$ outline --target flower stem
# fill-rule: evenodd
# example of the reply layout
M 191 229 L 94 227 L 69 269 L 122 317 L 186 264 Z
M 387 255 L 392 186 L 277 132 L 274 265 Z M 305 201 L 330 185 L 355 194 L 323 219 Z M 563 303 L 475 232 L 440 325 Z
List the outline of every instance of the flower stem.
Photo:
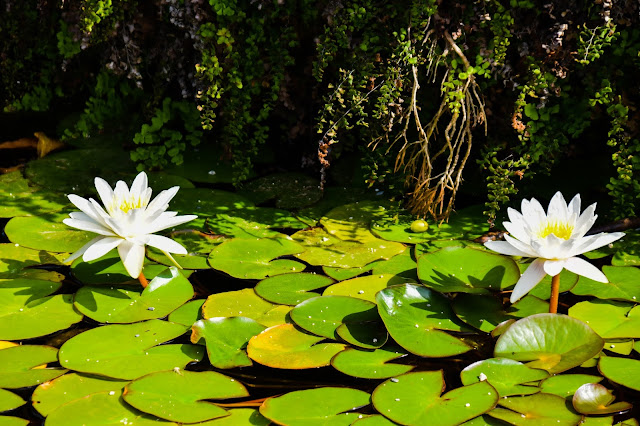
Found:
M 138 278 L 139 281 L 143 287 L 144 288 L 146 288 L 148 286 L 148 282 L 143 273 L 141 272 Z
M 560 275 L 558 274 L 552 277 L 551 290 L 550 302 L 549 307 L 549 313 L 557 313 L 559 293 Z

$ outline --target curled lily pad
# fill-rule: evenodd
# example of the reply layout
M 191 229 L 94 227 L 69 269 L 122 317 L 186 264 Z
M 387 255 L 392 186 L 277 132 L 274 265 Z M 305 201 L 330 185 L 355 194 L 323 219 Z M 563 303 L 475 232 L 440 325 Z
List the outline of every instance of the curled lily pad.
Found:
M 333 295 L 338 296 L 347 296 L 365 300 L 375 302 L 375 297 L 377 292 L 395 284 L 403 284 L 405 280 L 399 280 L 403 282 L 397 282 L 396 275 L 384 274 L 379 275 L 371 275 L 359 277 L 337 283 L 326 288 L 322 295 L 328 296 Z
M 53 367 L 41 368 L 49 363 L 53 363 L 57 361 L 58 350 L 53 347 L 41 345 L 20 345 L 5 348 L 0 350 L 0 388 L 5 388 L 14 389 L 36 385 L 53 379 L 66 373 L 66 369 Z
M 454 426 L 480 415 L 492 409 L 498 401 L 498 394 L 488 382 L 481 382 L 451 390 L 442 396 L 445 386 L 442 370 L 411 373 L 387 380 L 376 388 L 372 395 L 372 401 L 376 409 L 385 416 L 392 420 L 401 424 L 412 425 L 432 425 L 435 418 L 441 426 Z
M 62 223 L 62 220 L 68 216 L 68 213 L 57 213 L 42 216 L 20 217 L 15 217 L 8 222 L 5 227 L 5 232 L 7 236 L 12 243 L 33 249 L 54 252 L 75 252 L 96 236 L 92 232 L 75 230 Z
M 279 305 L 268 302 L 256 295 L 253 289 L 242 289 L 244 290 L 233 291 L 214 294 L 208 297 L 202 308 L 203 315 L 205 319 L 220 317 L 245 317 L 250 318 L 265 326 L 271 326 L 285 323 L 285 317 L 292 308 L 289 306 Z
M 385 347 L 371 351 L 367 351 L 351 348 L 338 353 L 331 361 L 332 366 L 342 373 L 355 377 L 371 379 L 384 379 L 404 374 L 412 370 L 415 366 L 393 363 L 388 362 L 408 355 L 399 348 L 389 347 Z
M 176 267 L 171 267 L 158 275 L 144 288 L 140 287 L 136 290 L 116 287 L 94 286 L 85 286 L 79 289 L 75 296 L 75 306 L 80 312 L 97 321 L 105 323 L 128 323 L 164 317 L 193 297 L 193 288 L 189 282 Z
M 611 391 L 602 385 L 594 383 L 589 383 L 583 385 L 576 390 L 572 400 L 574 409 L 581 414 L 592 415 L 610 414 L 628 410 L 632 408 L 632 404 L 625 402 L 621 402 L 613 403 L 615 397 Z
M 59 360 L 61 365 L 80 372 L 98 374 L 119 379 L 133 379 L 152 372 L 185 367 L 188 363 L 201 360 L 204 352 L 200 346 L 184 344 L 160 344 L 184 334 L 188 327 L 159 320 L 151 320 L 132 324 L 103 326 L 86 331 L 66 341 L 60 349 Z
M 369 394 L 360 390 L 336 387 L 323 387 L 325 388 L 312 389 L 290 392 L 282 396 L 269 398 L 260 406 L 260 413 L 269 419 L 280 424 L 315 426 L 334 425 L 349 425 L 358 418 L 359 414 L 350 411 L 369 404 Z
M 261 279 L 275 275 L 292 272 L 300 272 L 305 269 L 305 265 L 296 261 L 285 259 L 275 259 L 282 256 L 298 254 L 303 252 L 304 248 L 292 240 L 279 238 L 275 239 L 264 238 L 260 239 L 252 239 L 237 238 L 227 241 L 216 247 L 209 256 L 209 262 L 212 267 L 237 278 L 254 279 Z
M 640 391 L 640 361 L 633 359 L 617 357 L 601 357 L 598 364 L 598 368 L 601 374 L 605 376 L 608 379 L 629 388 Z
M 466 385 L 480 381 L 487 381 L 494 387 L 501 397 L 516 395 L 525 395 L 537 393 L 541 390 L 535 384 L 550 375 L 545 371 L 530 368 L 520 362 L 505 358 L 491 358 L 476 362 L 464 368 L 460 374 L 462 383 Z
M 495 345 L 494 356 L 510 358 L 519 361 L 529 361 L 528 366 L 546 370 L 551 374 L 555 374 L 579 365 L 599 353 L 605 342 L 588 325 L 583 322 L 567 316 L 554 314 L 536 314 L 515 322 L 501 335 Z
M 630 303 L 596 299 L 577 303 L 569 309 L 569 315 L 587 323 L 596 332 L 605 339 L 626 338 L 636 338 L 640 337 L 640 307 Z
M 324 338 L 304 333 L 298 330 L 291 324 L 281 324 L 267 329 L 250 339 L 247 349 L 249 357 L 259 363 L 273 368 L 290 369 L 303 369 L 320 367 L 329 365 L 332 357 L 339 352 L 345 349 L 346 345 L 335 343 L 320 343 Z
M 441 330 L 456 331 L 466 330 L 465 326 L 461 325 L 453 313 L 446 299 L 441 295 L 427 288 L 410 284 L 406 284 L 387 288 L 378 292 L 376 298 L 379 313 L 389 333 L 398 344 L 416 355 L 430 357 L 445 357 L 466 352 L 473 349 L 461 340 Z
M 435 252 L 426 254 L 418 258 L 418 275 L 421 281 L 427 286 L 441 292 L 461 292 L 481 294 L 488 294 L 490 290 L 498 291 L 515 284 L 521 276 L 517 264 L 511 259 L 505 256 L 465 247 L 448 247 Z
M 247 355 L 244 349 L 251 338 L 263 331 L 266 327 L 249 318 L 241 317 L 233 317 L 229 318 L 221 317 L 217 317 L 204 320 L 199 320 L 193 324 L 191 338 L 192 343 L 198 343 L 200 339 L 204 339 L 207 349 L 208 356 L 211 364 L 215 367 L 220 369 L 248 366 L 252 366 L 252 362 Z
M 585 277 L 581 278 L 576 287 L 571 290 L 572 293 L 579 295 L 588 295 L 597 297 L 601 299 L 613 299 L 634 302 L 640 301 L 640 288 L 637 284 L 640 279 L 640 268 L 629 266 L 604 266 L 603 271 L 610 282 L 604 283 L 594 281 Z
M 273 303 L 289 305 L 295 305 L 309 299 L 320 295 L 310 290 L 326 287 L 334 283 L 334 279 L 321 275 L 309 273 L 294 273 L 292 274 L 282 274 L 267 278 L 258 283 L 254 289 L 257 294 L 264 299 Z
M 515 396 L 501 399 L 499 403 L 500 408 L 496 408 L 488 413 L 491 416 L 500 419 L 517 426 L 523 425 L 550 425 L 573 426 L 577 425 L 581 421 L 582 417 L 567 406 L 565 399 L 555 395 L 540 393 L 532 395 L 519 397 Z
M 551 376 L 543 380 L 540 385 L 541 392 L 560 396 L 564 398 L 572 396 L 579 387 L 588 383 L 597 383 L 604 379 L 602 377 L 585 374 L 564 374 L 560 375 Z
M 216 399 L 214 400 L 244 397 L 249 395 L 244 385 L 233 379 L 217 372 L 209 371 L 198 372 L 186 371 L 161 371 L 144 376 L 127 384 L 123 393 L 124 400 L 129 404 L 142 411 L 164 419 L 184 423 L 200 422 L 228 415 L 226 410 L 207 400 Z

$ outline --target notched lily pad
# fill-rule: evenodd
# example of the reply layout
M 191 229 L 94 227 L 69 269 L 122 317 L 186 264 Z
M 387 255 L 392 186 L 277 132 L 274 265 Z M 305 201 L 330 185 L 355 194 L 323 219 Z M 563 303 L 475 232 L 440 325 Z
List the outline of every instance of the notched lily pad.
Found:
M 608 277 L 609 283 L 603 283 L 594 281 L 585 277 L 581 277 L 577 285 L 571 291 L 573 294 L 594 296 L 603 299 L 611 299 L 634 302 L 640 301 L 640 286 L 637 285 L 640 280 L 640 269 L 632 266 L 603 266 L 603 273 Z
M 36 385 L 53 379 L 66 373 L 67 369 L 52 367 L 42 367 L 49 363 L 53 363 L 57 361 L 58 350 L 53 347 L 41 345 L 20 345 L 5 348 L 0 350 L 0 388 L 14 389 Z
M 635 390 L 640 391 L 640 361 L 633 359 L 617 357 L 600 357 L 598 368 L 601 374 L 605 376 L 608 379 L 614 382 Z
M 415 367 L 411 365 L 406 365 L 390 362 L 406 356 L 407 353 L 396 347 L 386 347 L 370 351 L 351 348 L 344 350 L 333 357 L 331 364 L 335 369 L 345 374 L 359 378 L 374 379 L 384 379 L 404 374 L 410 371 Z
M 293 273 L 291 274 L 282 274 L 267 278 L 259 282 L 254 289 L 259 296 L 266 300 L 276 304 L 295 305 L 309 299 L 320 295 L 310 290 L 326 287 L 334 283 L 334 279 L 313 273 Z

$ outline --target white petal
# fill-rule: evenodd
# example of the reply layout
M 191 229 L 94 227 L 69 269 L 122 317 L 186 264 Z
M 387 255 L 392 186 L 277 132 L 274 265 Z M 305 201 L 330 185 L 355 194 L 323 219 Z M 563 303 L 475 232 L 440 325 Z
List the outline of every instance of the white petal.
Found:
M 97 242 L 105 238 L 106 237 L 100 236 L 94 238 L 87 243 L 78 250 L 75 252 L 73 254 L 63 261 L 63 263 L 68 263 L 72 262 L 76 259 L 83 255 L 87 250 L 90 247 Z
M 580 194 L 576 194 L 570 202 L 568 208 L 569 214 L 575 214 L 578 216 L 580 215 L 581 201 Z
M 531 255 L 519 250 L 512 245 L 506 241 L 488 241 L 484 243 L 487 248 L 498 253 L 506 255 L 517 256 L 531 257 Z
M 510 298 L 510 302 L 514 303 L 525 295 L 530 291 L 543 279 L 546 274 L 543 265 L 545 260 L 539 259 L 535 259 L 525 271 L 514 288 Z
M 136 244 L 125 240 L 118 247 L 118 252 L 127 272 L 131 277 L 136 279 L 140 276 L 143 266 L 145 251 L 144 246 Z
M 558 260 L 548 260 L 544 261 L 543 266 L 545 273 L 552 276 L 558 275 L 561 272 L 564 267 L 566 261 L 565 259 L 562 259 Z
M 542 222 L 546 222 L 547 217 L 545 212 L 541 204 L 534 198 L 532 198 L 531 201 L 523 200 L 522 205 L 522 212 L 523 218 L 528 228 L 532 230 L 536 230 L 540 228 Z
M 567 259 L 564 267 L 568 270 L 574 273 L 579 275 L 584 276 L 592 280 L 600 282 L 607 283 L 608 281 L 607 277 L 596 267 L 583 259 L 576 257 L 571 258 Z
M 576 220 L 572 234 L 572 238 L 580 238 L 584 236 L 594 224 L 598 216 L 594 214 L 596 203 L 589 206 L 585 210 Z
M 91 217 L 94 220 L 98 222 L 100 221 L 100 215 L 96 212 L 91 203 L 91 199 L 87 200 L 83 198 L 73 194 L 69 194 L 68 199 L 78 208 L 84 213 Z
M 562 259 L 570 257 L 570 253 L 576 241 L 571 240 L 566 240 L 558 237 L 554 234 L 550 234 L 543 239 L 533 240 L 531 243 L 532 248 L 538 253 L 538 257 L 546 259 Z
M 115 236 L 114 232 L 110 229 L 109 229 L 94 221 L 85 221 L 71 218 L 67 218 L 62 221 L 66 225 L 80 230 L 93 232 L 101 235 L 108 236 Z
M 130 193 L 129 189 L 127 185 L 124 181 L 118 181 L 114 189 L 114 194 L 118 201 L 124 200 L 128 200 L 129 198 Z
M 147 207 L 148 214 L 154 214 L 158 209 L 163 211 L 168 208 L 168 204 L 173 198 L 179 190 L 178 185 L 167 190 L 162 191 L 151 201 Z
M 503 225 L 510 235 L 525 244 L 530 244 L 530 234 L 523 226 L 523 222 L 512 222 L 504 221 Z
M 504 235 L 505 240 L 510 244 L 520 251 L 524 253 L 529 257 L 540 257 L 536 251 L 530 244 L 526 244 L 514 238 L 509 235 Z
M 94 183 L 99 196 L 104 206 L 109 206 L 113 202 L 114 194 L 113 190 L 107 182 L 103 179 L 99 177 L 94 178 Z
M 562 194 L 558 191 L 552 198 L 550 201 L 547 212 L 547 218 L 553 218 L 557 221 L 567 223 L 569 216 L 568 211 L 567 204 Z
M 159 249 L 166 252 L 181 254 L 188 254 L 187 250 L 180 244 L 169 238 L 163 236 L 155 235 L 149 235 L 147 242 L 148 245 Z
M 148 179 L 146 173 L 142 170 L 136 177 L 131 185 L 130 194 L 136 198 L 140 198 L 146 191 L 148 187 Z
M 162 215 L 152 223 L 147 230 L 150 234 L 169 228 L 177 226 L 195 219 L 197 218 L 197 215 L 186 215 L 182 216 L 168 217 Z
M 126 240 L 116 237 L 106 237 L 97 242 L 90 247 L 86 250 L 83 256 L 83 260 L 88 262 L 99 258 L 103 256 Z
M 571 257 L 579 255 L 598 248 L 602 247 L 611 243 L 623 237 L 626 234 L 622 232 L 614 232 L 612 233 L 601 233 L 584 237 L 576 243 L 579 243 L 571 250 L 570 255 Z

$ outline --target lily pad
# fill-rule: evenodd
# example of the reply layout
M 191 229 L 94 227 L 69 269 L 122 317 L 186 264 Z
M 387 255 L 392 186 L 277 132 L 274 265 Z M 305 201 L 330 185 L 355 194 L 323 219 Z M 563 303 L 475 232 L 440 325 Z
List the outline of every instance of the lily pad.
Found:
M 290 369 L 303 369 L 320 367 L 329 365 L 332 357 L 339 352 L 345 349 L 346 345 L 335 343 L 318 343 L 325 338 L 304 333 L 297 330 L 293 324 L 281 324 L 267 329 L 250 339 L 247 349 L 249 357 L 259 363 L 273 368 Z
M 86 331 L 66 341 L 59 350 L 59 361 L 62 366 L 81 372 L 102 375 L 119 379 L 134 379 L 153 372 L 172 369 L 176 367 L 184 368 L 188 363 L 201 360 L 204 352 L 200 346 L 184 344 L 168 344 L 155 346 L 184 334 L 188 327 L 159 320 L 150 320 L 126 325 L 108 325 Z
M 300 272 L 305 269 L 305 265 L 296 261 L 285 259 L 275 259 L 282 256 L 298 254 L 305 250 L 302 246 L 289 239 L 252 239 L 236 238 L 225 242 L 215 248 L 209 256 L 209 263 L 215 269 L 220 270 L 236 278 L 255 279 L 261 279 L 275 275 L 292 272 Z
M 578 388 L 573 397 L 573 406 L 576 411 L 582 414 L 591 415 L 595 415 L 610 414 L 632 409 L 632 404 L 625 402 L 621 402 L 613 403 L 615 397 L 611 391 L 602 385 L 594 383 L 585 384 Z
M 476 362 L 466 367 L 461 371 L 460 375 L 463 385 L 467 385 L 481 381 L 487 381 L 494 387 L 501 397 L 517 395 L 527 395 L 536 393 L 541 390 L 536 386 L 536 382 L 544 379 L 550 375 L 545 370 L 534 369 L 530 368 L 520 362 L 505 358 L 491 358 Z
M 271 424 L 270 420 L 261 415 L 257 409 L 247 408 L 236 408 L 227 410 L 228 416 L 207 421 L 197 424 L 201 426 L 235 426 L 239 425 L 252 426 L 267 426 Z
M 203 316 L 206 319 L 218 317 L 247 317 L 267 327 L 285 323 L 285 318 L 292 307 L 282 305 L 278 305 L 270 303 L 256 295 L 253 289 L 242 289 L 244 290 L 233 291 L 214 294 L 208 297 L 202 308 Z
M 51 252 L 75 252 L 95 237 L 95 234 L 87 231 L 75 230 L 61 222 L 64 218 L 68 217 L 68 213 L 57 213 L 42 216 L 16 217 L 10 220 L 5 227 L 5 232 L 10 241 L 15 244 L 37 250 L 43 250 Z
M 128 381 L 90 375 L 79 373 L 69 373 L 47 382 L 40 384 L 34 391 L 31 399 L 34 407 L 38 412 L 44 416 L 48 416 L 54 410 L 67 403 L 78 399 L 83 398 L 95 393 L 109 391 L 120 396 L 122 390 Z
M 36 385 L 53 379 L 64 374 L 68 370 L 61 368 L 51 367 L 41 368 L 47 364 L 57 362 L 57 358 L 58 350 L 53 347 L 41 345 L 20 345 L 6 348 L 0 350 L 0 388 L 5 388 L 14 389 Z
M 323 293 L 324 297 L 332 295 L 339 296 L 346 296 L 366 300 L 371 302 L 375 302 L 376 293 L 381 290 L 391 286 L 404 283 L 404 280 L 398 280 L 395 275 L 385 274 L 380 275 L 371 275 L 355 278 L 337 283 L 327 287 Z
M 304 222 L 309 226 L 315 226 L 325 214 L 334 208 L 338 207 L 347 203 L 351 203 L 368 199 L 374 200 L 382 198 L 375 195 L 373 191 L 358 187 L 334 186 L 327 186 L 323 191 L 322 199 L 313 205 L 309 207 L 304 208 L 297 211 L 296 215 L 300 220 Z
M 284 229 L 302 229 L 307 227 L 307 225 L 285 210 L 263 207 L 244 207 L 246 208 L 232 210 L 227 213 L 216 215 L 216 220 L 209 222 L 209 227 L 212 232 L 232 237 L 253 238 L 259 238 L 263 236 L 253 235 L 253 233 L 261 229 L 279 228 Z
M 388 333 L 380 318 L 370 321 L 347 321 L 337 327 L 336 333 L 341 339 L 350 344 L 357 347 L 367 349 L 374 349 L 382 347 L 388 341 Z
M 403 279 L 407 282 L 418 282 L 417 265 L 411 254 L 411 250 L 407 250 L 393 257 L 388 260 L 384 260 L 373 264 L 372 275 L 388 274 L 393 274 L 399 279 Z
M 139 410 L 167 420 L 183 423 L 191 423 L 200 422 L 228 415 L 226 410 L 213 403 L 205 400 L 216 399 L 224 399 L 245 397 L 249 395 L 245 387 L 237 381 L 220 373 L 209 371 L 198 372 L 186 371 L 163 371 L 150 374 L 130 382 L 124 389 L 123 396 L 126 402 Z
M 541 392 L 549 394 L 553 394 L 564 398 L 572 396 L 579 387 L 588 383 L 598 383 L 604 378 L 602 377 L 585 374 L 563 374 L 561 375 L 550 376 L 541 382 L 540 387 Z
M 601 357 L 598 364 L 598 368 L 601 374 L 605 376 L 608 379 L 614 382 L 635 390 L 640 391 L 640 361 L 633 359 L 617 357 Z
M 0 423 L 4 426 L 24 426 L 29 425 L 30 421 L 22 418 L 10 416 L 0 416 Z
M 321 228 L 314 228 L 307 230 L 299 231 L 290 236 L 304 247 L 304 251 L 296 255 L 296 257 L 312 265 L 325 266 L 344 268 L 362 267 L 377 260 L 390 258 L 405 251 L 406 247 L 403 244 L 376 239 L 368 240 L 363 242 L 345 241 L 331 235 Z
M 588 301 L 580 302 L 569 308 L 569 315 L 586 323 L 597 333 L 604 338 L 608 339 L 623 338 L 640 338 L 640 307 L 631 303 L 593 299 Z
M 39 215 L 50 212 L 58 211 L 68 207 L 70 204 L 68 200 L 63 194 L 44 190 L 35 190 L 35 188 L 29 188 L 29 190 L 24 192 L 0 190 L 0 197 L 3 201 L 0 205 L 0 218 L 10 218 L 15 217 Z
M 242 194 L 253 200 L 255 203 L 260 204 L 270 200 L 275 200 L 276 207 L 284 209 L 294 209 L 308 206 L 317 202 L 322 198 L 322 192 L 320 188 L 318 179 L 314 178 L 298 173 L 289 172 L 270 175 L 259 178 L 247 183 L 243 189 Z
M 439 426 L 454 426 L 478 416 L 492 409 L 498 401 L 498 394 L 492 386 L 485 381 L 451 390 L 445 394 L 441 395 L 445 388 L 442 370 L 411 373 L 387 380 L 376 388 L 372 395 L 372 401 L 375 408 L 381 413 L 390 419 L 401 424 L 420 426 L 421 425 L 433 425 L 436 418 Z
M 192 189 L 181 189 L 171 202 L 170 209 L 173 211 L 195 214 L 200 218 L 213 217 L 218 214 L 222 213 L 226 213 L 236 209 L 240 209 L 254 206 L 254 203 L 245 197 L 238 194 L 227 191 L 203 188 L 194 188 Z M 189 229 L 198 229 L 193 226 L 193 222 L 188 222 L 180 226 L 180 229 L 184 228 Z
M 391 202 L 369 201 L 360 201 L 334 208 L 319 221 L 329 234 L 345 241 L 353 241 L 364 243 L 378 239 L 369 229 L 370 223 L 374 220 L 390 215 Z
M 576 287 L 571 290 L 572 293 L 579 295 L 585 295 L 594 296 L 603 299 L 613 299 L 634 302 L 640 301 L 640 286 L 637 285 L 640 280 L 640 269 L 632 266 L 604 266 L 603 271 L 609 281 L 608 283 L 597 282 L 585 277 L 581 277 Z
M 180 307 L 172 312 L 168 317 L 168 321 L 171 322 L 185 325 L 186 326 L 190 326 L 197 321 L 203 318 L 202 315 L 202 307 L 205 301 L 204 299 L 198 299 L 190 301 L 184 304 Z
M 25 404 L 27 402 L 23 398 L 10 391 L 4 389 L 0 389 L 0 412 L 3 412 L 15 409 Z M 0 424 L 2 424 L 2 417 L 0 417 Z
M 344 425 L 349 425 L 358 418 L 359 414 L 351 411 L 369 404 L 369 394 L 360 390 L 336 387 L 325 387 L 323 388 L 294 391 L 278 397 L 269 398 L 260 406 L 260 413 L 269 419 L 279 424 L 314 426 L 320 426 L 329 425 L 333 426 Z
M 179 230 L 170 233 L 169 237 L 183 246 L 187 250 L 188 254 L 184 255 L 180 254 L 171 254 L 176 261 L 183 269 L 206 269 L 210 268 L 208 261 L 209 254 L 220 244 L 225 240 L 196 230 Z M 147 251 L 147 256 L 154 261 L 169 266 L 173 266 L 174 262 L 161 251 L 150 246 Z
M 343 268 L 324 266 L 322 268 L 324 273 L 328 276 L 338 281 L 348 280 L 359 276 L 368 272 L 372 270 L 375 265 L 379 262 L 383 262 L 386 260 L 378 260 L 361 267 Z
M 515 322 L 500 336 L 495 346 L 494 357 L 504 357 L 520 361 L 528 361 L 529 367 L 547 370 L 551 374 L 556 374 L 579 365 L 599 353 L 605 342 L 588 325 L 583 322 L 567 316 L 554 314 L 536 314 Z
M 328 277 L 311 273 L 295 273 L 291 274 L 284 274 L 278 275 L 264 279 L 255 286 L 254 291 L 261 297 L 266 300 L 276 304 L 295 305 L 306 300 L 320 295 L 310 290 L 326 287 L 334 283 L 334 280 Z
M 165 170 L 169 173 L 184 177 L 194 182 L 205 183 L 232 183 L 234 174 L 232 161 L 224 161 L 225 155 L 218 144 L 202 144 L 196 148 L 186 150 L 183 155 L 184 159 L 183 163 L 179 165 L 170 164 Z
M 71 270 L 74 277 L 84 284 L 89 285 L 104 285 L 133 284 L 136 286 L 141 286 L 137 278 L 132 278 L 126 271 L 117 250 L 112 250 L 101 258 L 88 262 L 84 262 L 80 257 L 72 263 Z M 166 269 L 165 265 L 145 261 L 142 272 L 147 279 L 151 279 Z
M 634 340 L 630 339 L 605 339 L 605 345 L 603 349 L 617 354 L 626 355 L 630 354 L 634 347 Z
M 245 349 L 247 344 L 252 337 L 263 331 L 266 327 L 249 318 L 241 317 L 233 317 L 229 318 L 221 317 L 217 317 L 195 322 L 192 327 L 191 342 L 197 343 L 202 339 L 204 339 L 207 349 L 209 360 L 214 367 L 224 369 L 238 367 L 251 366 L 252 362 L 247 355 Z
M 374 221 L 371 225 L 371 232 L 379 238 L 387 240 L 410 244 L 416 244 L 434 239 L 434 236 L 437 232 L 437 225 L 431 221 L 427 221 L 429 228 L 424 232 L 413 232 L 410 225 L 416 220 L 416 216 L 404 215 L 397 215 L 392 217 L 385 217 Z M 435 233 L 431 230 L 436 229 Z
M 448 247 L 419 257 L 417 262 L 418 268 L 418 275 L 422 283 L 431 288 L 441 292 L 460 292 L 480 294 L 488 294 L 490 290 L 498 291 L 515 284 L 521 276 L 517 264 L 509 257 L 465 247 Z
M 359 378 L 374 379 L 384 379 L 404 374 L 410 371 L 415 367 L 411 365 L 406 365 L 388 362 L 404 357 L 408 354 L 399 348 L 391 347 L 385 347 L 371 351 L 350 348 L 339 353 L 332 359 L 331 364 L 335 369 L 345 374 Z
M 499 405 L 505 408 L 496 408 L 488 413 L 491 416 L 500 419 L 517 426 L 523 425 L 540 426 L 549 426 L 553 425 L 568 426 L 575 426 L 581 421 L 582 416 L 569 409 L 564 398 L 549 394 L 540 393 L 532 395 L 519 397 L 508 397 L 500 400 Z
M 155 277 L 145 289 L 140 286 L 137 290 L 116 287 L 94 286 L 85 286 L 79 289 L 75 296 L 75 307 L 83 314 L 99 322 L 108 323 L 129 323 L 164 317 L 192 298 L 194 294 L 193 288 L 189 282 L 176 267 L 171 267 Z
M 52 253 L 42 250 L 35 250 L 15 244 L 8 243 L 4 243 L 0 245 L 0 278 L 30 278 L 54 281 L 62 281 L 64 276 L 55 272 L 38 269 L 30 269 L 30 267 L 46 264 L 57 265 L 62 265 L 62 261 L 67 257 L 67 254 Z
M 398 424 L 394 422 L 379 414 L 374 415 L 364 415 L 358 417 L 360 418 L 351 424 L 354 426 L 392 426 Z

